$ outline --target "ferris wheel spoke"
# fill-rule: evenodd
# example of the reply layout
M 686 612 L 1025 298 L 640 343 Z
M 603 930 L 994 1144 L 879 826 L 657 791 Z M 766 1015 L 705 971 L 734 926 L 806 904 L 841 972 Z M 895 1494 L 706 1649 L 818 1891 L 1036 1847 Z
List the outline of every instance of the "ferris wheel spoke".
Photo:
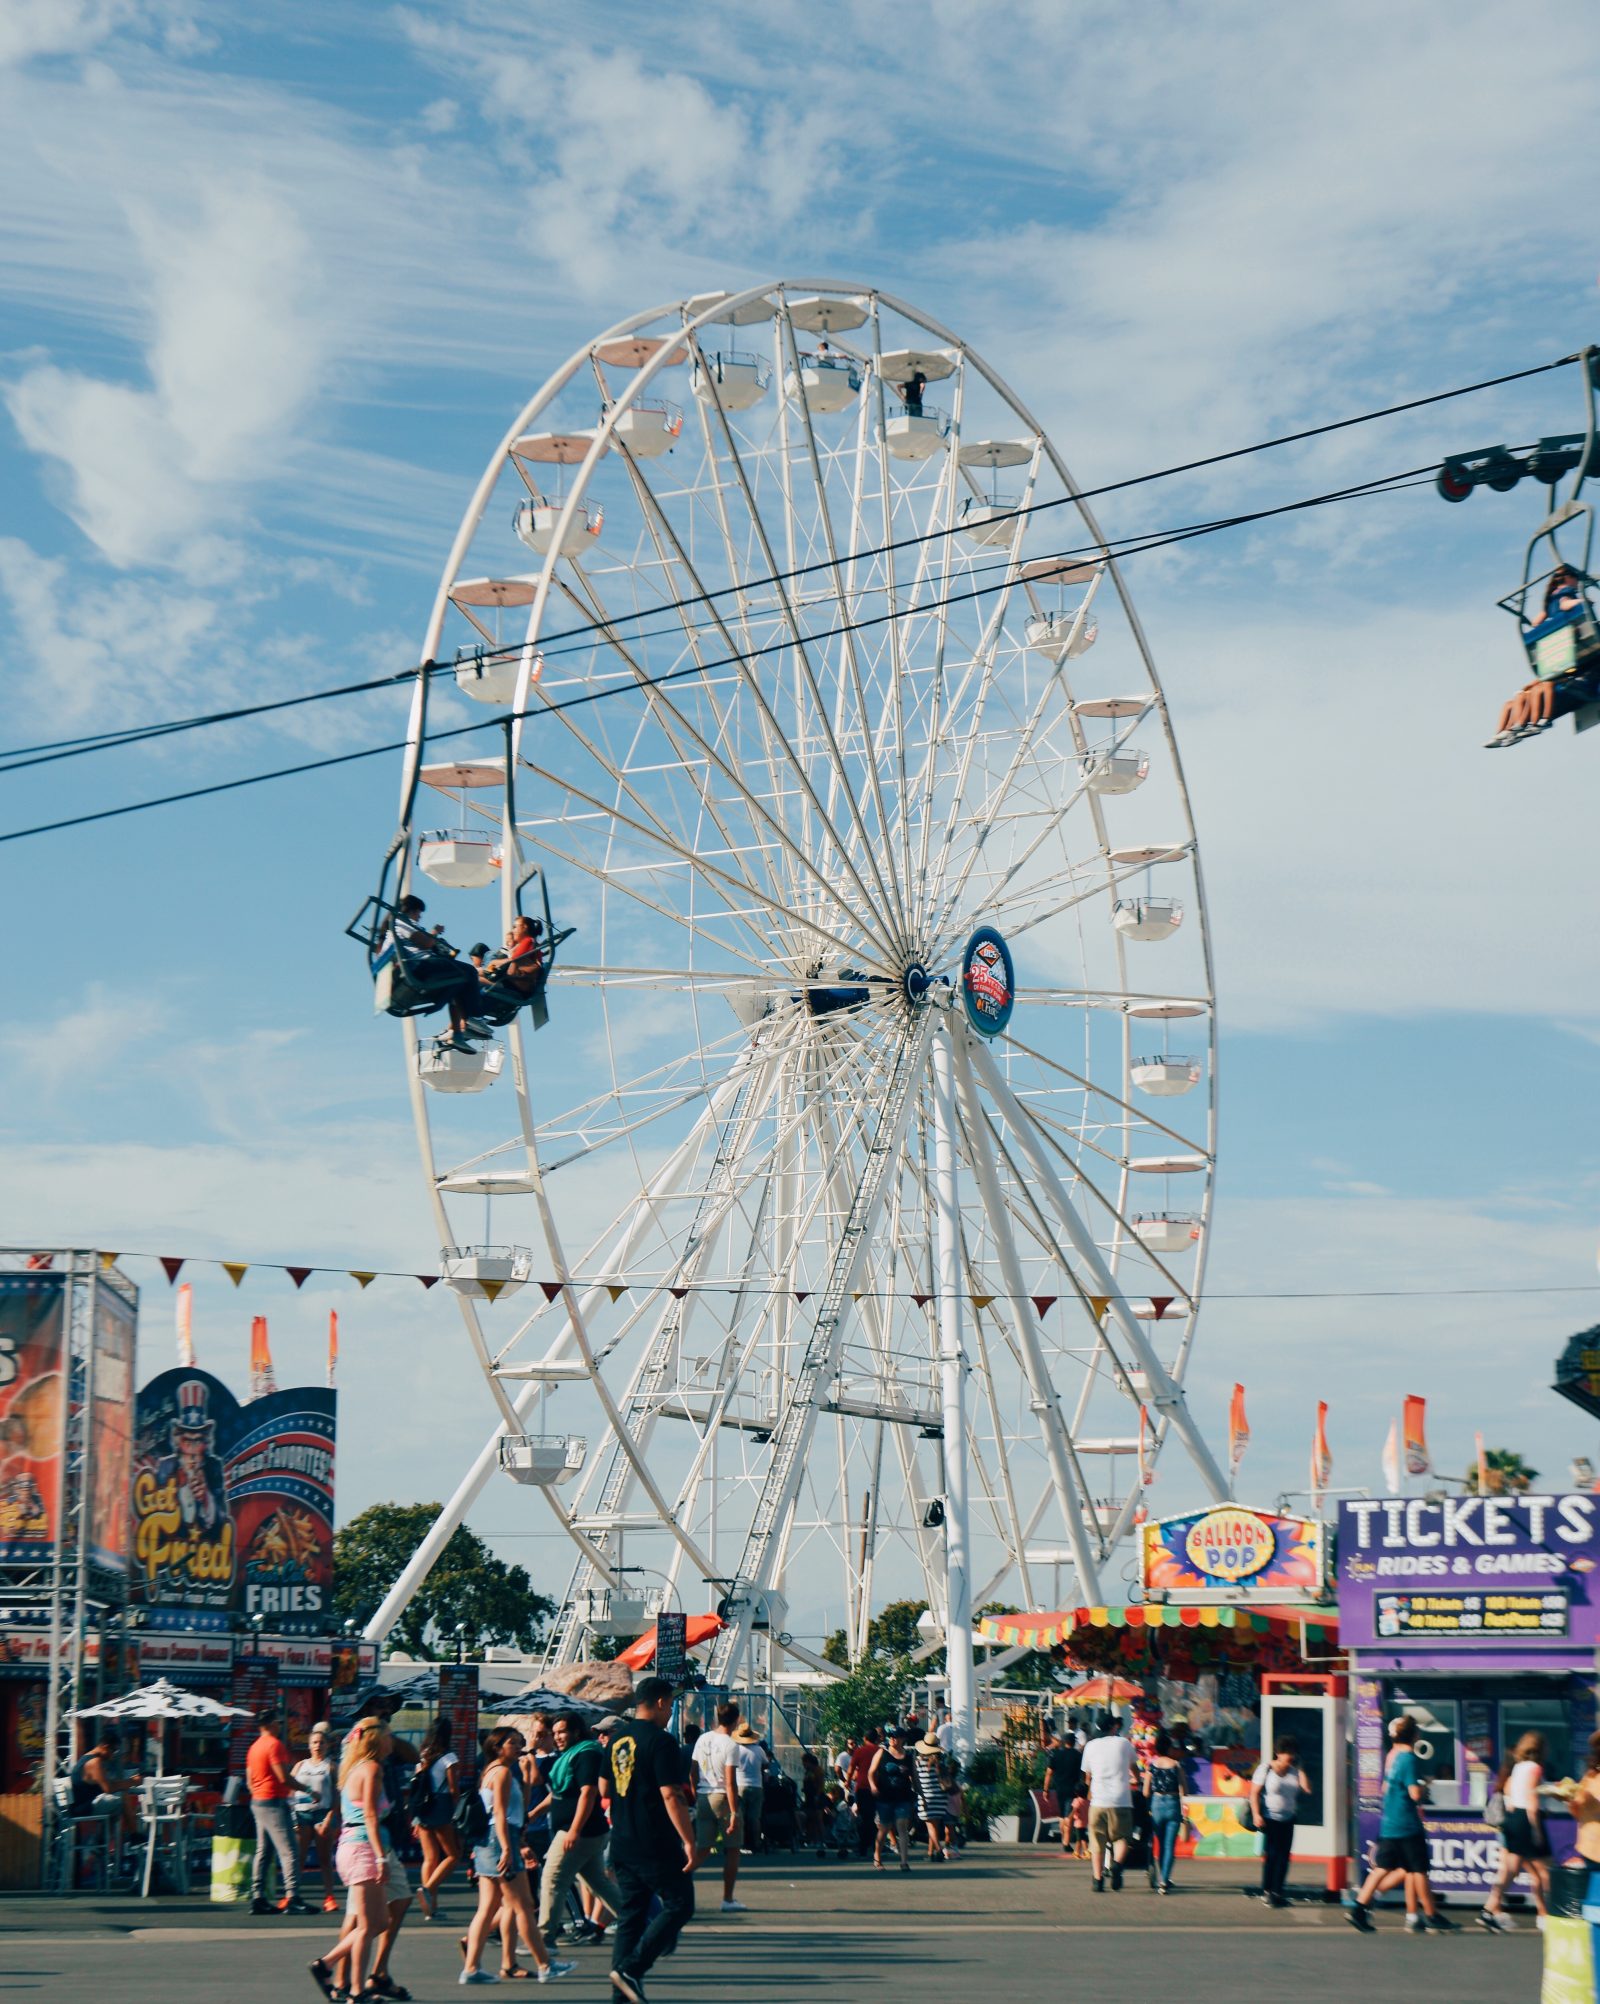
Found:
M 728 782 L 734 797 L 742 803 L 753 824 L 763 822 L 780 840 L 791 862 L 810 875 L 836 902 L 845 903 L 837 889 L 708 742 L 658 689 L 649 689 L 646 699 L 666 715 L 679 718 L 679 726 Z M 705 585 L 671 526 L 654 493 L 634 462 L 629 462 L 636 490 L 645 508 L 648 527 L 664 560 L 669 554 L 683 575 L 688 592 L 676 599 L 687 642 L 697 662 L 706 667 L 700 627 L 689 619 L 687 599 L 705 599 Z M 768 756 L 775 752 L 800 772 L 799 763 L 765 700 L 756 704 Z M 876 909 L 828 815 L 821 822 L 840 858 L 851 875 L 870 913 L 877 917 Z M 712 626 L 743 672 L 746 659 L 712 602 L 708 601 Z M 713 687 L 707 681 L 701 685 L 723 736 L 728 734 L 729 719 L 716 705 Z M 642 685 L 649 679 L 619 641 L 611 641 Z M 760 687 L 755 677 L 743 676 L 753 695 Z M 703 789 L 708 811 L 713 811 L 713 796 Z M 855 923 L 865 923 L 857 913 Z
M 888 841 L 890 822 L 885 806 L 873 737 L 872 723 L 862 684 L 855 623 L 855 603 L 841 572 L 838 547 L 809 403 L 803 393 L 796 397 L 805 445 L 805 462 L 811 474 L 826 561 L 840 617 L 841 657 L 849 673 L 840 676 L 840 710 L 846 685 L 854 697 L 857 729 L 863 745 L 863 766 L 878 832 L 876 840 L 868 835 L 865 819 L 858 810 L 853 817 L 864 853 L 869 859 L 902 948 L 909 944 L 909 917 Z M 831 785 L 843 786 L 848 800 L 855 802 L 854 788 L 849 788 L 839 741 L 843 733 L 842 720 L 827 722 L 828 742 L 834 765 Z M 800 360 L 792 322 L 785 310 L 778 321 L 788 349 L 788 362 L 797 385 L 801 382 Z M 881 423 L 876 441 L 880 457 L 884 454 Z M 858 438 L 857 465 L 865 458 L 864 445 Z M 865 431 L 866 409 L 861 410 L 861 433 Z
M 671 834 L 603 804 L 571 780 L 533 765 L 529 768 L 555 788 L 598 813 L 608 813 L 613 823 L 666 852 L 681 866 L 692 866 L 723 901 L 730 916 L 750 923 L 733 896 L 741 891 L 771 915 L 785 920 L 791 928 L 841 952 L 864 960 L 887 976 L 894 974 L 889 964 L 858 941 L 830 931 L 808 915 L 789 906 L 735 872 L 727 871 Z M 620 872 L 605 870 L 586 858 L 568 853 L 566 859 L 590 875 L 613 883 L 627 892 L 631 888 L 619 880 Z M 772 955 L 775 942 L 757 933 L 758 942 Z M 541 846 L 551 846 L 541 832 Z
M 580 567 L 575 567 L 584 592 L 571 594 L 576 602 L 597 619 L 603 638 L 623 662 L 643 694 L 647 710 L 660 720 L 661 728 L 681 758 L 684 744 L 690 744 L 729 784 L 729 801 L 742 808 L 749 823 L 752 844 L 760 852 L 762 824 L 792 852 L 792 860 L 807 862 L 787 839 L 786 832 L 737 778 L 724 759 L 671 698 L 656 686 L 632 650 L 619 638 L 601 600 L 595 580 Z M 700 788 L 700 802 L 711 817 L 731 852 L 741 847 L 723 817 L 720 803 L 710 788 Z M 714 683 L 708 676 L 699 683 L 699 692 L 716 722 L 718 737 L 727 737 L 729 721 L 717 702 Z M 709 665 L 701 648 L 698 628 L 688 619 L 686 606 L 681 598 L 675 602 L 690 650 L 703 670 Z M 649 496 L 649 490 L 630 458 L 630 470 L 640 491 Z M 797 887 L 790 881 L 791 897 Z
M 826 741 L 832 771 L 843 776 L 845 767 L 787 584 L 756 500 L 742 453 L 719 406 L 722 453 L 747 512 L 755 547 L 792 646 L 795 667 L 817 727 Z M 877 910 L 882 931 L 902 950 L 907 942 L 894 934 L 892 916 L 895 906 L 882 873 L 877 847 L 867 830 L 852 788 L 843 788 L 860 855 L 874 879 L 878 896 L 874 899 L 860 878 L 855 853 L 845 843 L 817 795 L 803 764 L 796 762 L 796 772 L 807 802 L 839 852 L 865 900 Z M 793 331 L 784 305 L 779 311 L 793 353 Z M 810 426 L 809 409 L 802 394 L 799 398 L 804 425 Z

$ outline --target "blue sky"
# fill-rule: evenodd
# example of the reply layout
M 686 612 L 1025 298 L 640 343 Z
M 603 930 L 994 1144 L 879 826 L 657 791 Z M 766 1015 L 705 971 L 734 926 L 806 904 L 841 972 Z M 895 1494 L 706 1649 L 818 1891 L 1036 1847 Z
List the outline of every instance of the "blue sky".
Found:
M 456 518 L 506 418 L 581 340 L 643 305 L 770 277 L 851 277 L 901 294 L 968 336 L 1017 386 L 1087 484 L 1557 356 L 1600 331 L 1592 135 L 1600 46 L 1555 5 L 1519 10 L 1532 83 L 1513 72 L 1503 6 L 928 5 L 906 22 L 868 5 L 670 10 L 603 5 L 558 19 L 513 6 L 200 8 L 175 0 L 14 0 L 0 23 L 0 644 L 10 745 L 354 679 L 411 661 Z M 1129 566 L 1186 758 L 1212 906 L 1222 1033 L 1220 1194 L 1210 1283 L 1217 1293 L 1594 1286 L 1600 1019 L 1590 857 L 1595 743 L 1565 734 L 1500 757 L 1479 750 L 1519 659 L 1496 597 L 1515 580 L 1536 504 L 1526 491 L 1447 509 L 1426 490 L 1201 543 Z M 0 1239 L 426 1268 L 434 1261 L 392 1039 L 370 1017 L 356 953 L 341 936 L 392 830 L 397 772 L 384 761 L 0 849 L 9 953 L 0 958 Z M 1233 1379 L 1248 1384 L 1254 1440 L 1243 1486 L 1263 1498 L 1302 1483 L 1314 1398 L 1328 1397 L 1338 1481 L 1367 1482 L 1400 1394 L 1427 1392 L 1438 1458 L 1460 1466 L 1480 1425 L 1558 1480 L 1594 1431 L 1545 1390 L 1554 1353 L 1597 1304 L 1573 1294 L 1214 1302 L 1203 1319 L 1191 1395 L 1218 1430 Z M 250 1313 L 270 1314 L 282 1378 L 316 1370 L 329 1303 L 344 1311 L 344 1505 L 444 1489 L 483 1429 L 487 1402 L 437 1297 L 196 1275 L 202 1360 L 242 1374 Z M 1579 422 L 1568 374 L 1132 494 L 1104 511 L 1113 532 L 1259 504 Z M 0 826 L 13 827 L 396 736 L 399 701 L 379 696 L 6 778 Z M 476 1520 L 524 1557 L 552 1554 L 515 1499 L 490 1494 Z M 166 1285 L 135 1263 L 147 1294 L 147 1359 L 165 1359 Z M 1161 1508 L 1192 1500 L 1176 1458 L 1162 1464 Z

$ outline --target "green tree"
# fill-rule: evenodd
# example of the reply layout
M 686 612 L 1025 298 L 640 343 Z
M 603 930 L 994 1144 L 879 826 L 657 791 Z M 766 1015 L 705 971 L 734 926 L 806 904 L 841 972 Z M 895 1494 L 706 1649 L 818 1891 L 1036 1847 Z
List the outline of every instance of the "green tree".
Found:
M 818 1711 L 819 1726 L 824 1738 L 841 1741 L 847 1735 L 859 1736 L 870 1726 L 881 1727 L 902 1714 L 914 1682 L 914 1668 L 905 1656 L 868 1654 L 847 1676 L 830 1684 L 821 1696 Z
M 391 1631 L 391 1643 L 422 1659 L 453 1658 L 458 1638 L 471 1655 L 490 1645 L 515 1645 L 527 1651 L 538 1645 L 555 1604 L 534 1590 L 526 1569 L 501 1562 L 475 1533 L 461 1525 L 449 1539 L 436 1564 Z M 365 1626 L 442 1511 L 440 1503 L 401 1504 L 389 1502 L 369 1506 L 335 1534 L 333 1600 L 336 1619 Z
M 919 1617 L 928 1611 L 929 1603 L 925 1600 L 902 1600 L 886 1604 L 878 1614 L 869 1620 L 867 1635 L 868 1653 L 886 1656 L 910 1656 L 923 1645 L 924 1638 L 917 1625 Z
M 841 1667 L 848 1667 L 849 1660 L 846 1633 L 842 1626 L 831 1632 L 823 1642 L 821 1653 L 826 1660 Z
M 1508 1494 L 1526 1492 L 1538 1478 L 1538 1471 L 1529 1468 L 1518 1452 L 1504 1449 L 1487 1449 L 1484 1456 L 1488 1479 L 1488 1492 L 1492 1494 Z M 1478 1464 L 1475 1459 L 1466 1472 L 1466 1488 L 1469 1493 L 1480 1493 Z

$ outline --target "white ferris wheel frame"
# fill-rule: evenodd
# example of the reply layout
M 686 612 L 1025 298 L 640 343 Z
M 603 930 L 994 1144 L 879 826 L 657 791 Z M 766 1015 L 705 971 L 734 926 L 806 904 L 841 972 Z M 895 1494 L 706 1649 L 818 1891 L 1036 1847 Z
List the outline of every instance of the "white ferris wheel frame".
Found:
M 871 361 L 882 358 L 882 316 L 891 314 L 955 354 L 962 372 L 972 371 L 1026 427 L 1033 452 L 1026 492 L 1031 497 L 1039 468 L 1049 467 L 1097 553 L 1097 566 L 1110 583 L 1150 690 L 1145 717 L 1158 721 L 1183 826 L 1170 854 L 1186 858 L 1193 882 L 1193 924 L 1200 937 L 1203 986 L 1191 1000 L 1203 1007 L 1205 1044 L 1205 1122 L 1199 1235 L 1192 1281 L 1172 1284 L 1185 1309 L 1172 1365 L 1163 1365 L 1119 1281 L 1116 1254 L 1109 1263 L 1096 1239 L 1096 1219 L 1086 1223 L 1062 1175 L 1063 1156 L 1028 1107 L 1014 1093 L 985 1039 L 973 1035 L 957 1002 L 934 995 L 912 1017 L 886 1071 L 879 1135 L 899 1122 L 883 1155 L 897 1151 L 918 1092 L 928 1091 L 935 1154 L 929 1200 L 937 1245 L 936 1321 L 943 1448 L 944 1529 L 942 1565 L 933 1541 L 919 1531 L 919 1554 L 947 1646 L 953 1708 L 962 1744 L 970 1744 L 972 1695 L 971 1614 L 974 1590 L 969 1539 L 967 1394 L 974 1367 L 962 1330 L 972 1316 L 970 1274 L 964 1271 L 959 1166 L 964 1158 L 991 1231 L 1007 1333 L 1037 1416 L 1050 1478 L 1026 1524 L 1012 1500 L 1010 1564 L 1027 1587 L 1026 1543 L 1052 1498 L 1059 1510 L 1083 1599 L 1099 1598 L 1101 1569 L 1133 1523 L 1138 1497 L 1131 1488 L 1113 1523 L 1095 1526 L 1084 1511 L 1090 1492 L 1076 1449 L 1093 1374 L 1072 1413 L 1064 1413 L 1041 1337 L 1000 1176 L 1031 1178 L 1036 1198 L 1035 1239 L 1059 1246 L 1061 1262 L 1093 1284 L 1072 1283 L 1086 1312 L 1095 1297 L 1108 1303 L 1093 1337 L 1096 1352 L 1128 1387 L 1130 1370 L 1142 1372 L 1153 1417 L 1150 1446 L 1152 1461 L 1170 1430 L 1180 1437 L 1211 1496 L 1224 1498 L 1228 1486 L 1188 1409 L 1182 1390 L 1203 1286 L 1213 1196 L 1216 1134 L 1216 1039 L 1213 971 L 1202 874 L 1187 786 L 1158 673 L 1135 607 L 1097 523 L 1048 435 L 1002 378 L 955 334 L 919 310 L 875 288 L 826 280 L 788 280 L 689 303 L 675 302 L 626 317 L 576 350 L 519 412 L 492 455 L 462 518 L 446 560 L 423 643 L 422 658 L 432 663 L 441 648 L 455 584 L 519 439 L 589 365 L 603 384 L 596 351 L 668 325 L 673 337 L 654 348 L 621 386 L 605 389 L 606 405 L 584 459 L 573 467 L 550 548 L 538 571 L 509 724 L 510 772 L 521 763 L 537 673 L 536 646 L 564 563 L 563 546 L 600 460 L 612 449 L 623 450 L 617 428 L 635 407 L 649 404 L 653 386 L 687 349 L 703 362 L 702 336 L 762 302 L 775 302 L 775 371 L 786 353 L 799 383 L 802 363 L 789 307 L 803 295 L 865 303 L 874 345 Z M 563 1381 L 581 1382 L 601 1404 L 614 1466 L 623 1470 L 623 1494 L 638 1492 L 686 1561 L 708 1578 L 715 1570 L 711 1556 L 685 1519 L 684 1496 L 670 1497 L 652 1468 L 646 1444 L 636 1437 L 608 1377 L 590 1325 L 610 1299 L 605 1282 L 574 1276 L 550 1198 L 532 1097 L 524 1027 L 520 1016 L 507 1027 L 524 1188 L 535 1200 L 549 1271 L 561 1288 L 547 1308 L 561 1324 L 540 1361 L 519 1365 L 506 1362 L 507 1345 L 491 1345 L 478 1301 L 463 1293 L 456 1297 L 470 1348 L 498 1409 L 498 1425 L 367 1629 L 368 1638 L 382 1640 L 493 1473 L 503 1436 L 516 1435 Z M 874 1224 L 885 1184 L 854 1191 L 832 1270 L 813 1319 L 809 1342 L 773 1436 L 771 1464 L 746 1541 L 745 1563 L 733 1577 L 728 1625 L 715 1642 L 711 1682 L 722 1680 L 737 1664 L 782 1565 L 808 1444 L 819 1414 L 817 1388 L 837 1354 L 839 1328 L 852 1310 L 852 1283 L 860 1278 L 866 1231 Z M 821 895 L 811 912 L 788 909 L 784 915 L 826 951 L 845 950 L 866 974 L 894 979 L 903 974 L 906 956 L 915 949 L 905 900 L 911 884 L 898 879 L 892 855 L 881 868 L 860 806 L 846 783 L 839 796 L 815 801 L 815 819 L 832 843 L 820 862 L 764 807 L 751 815 L 782 851 L 787 866 Z M 667 1166 L 680 1162 L 730 1110 L 773 1093 L 781 1053 L 764 1053 L 759 1035 L 751 1037 L 742 1058 L 726 1073 Z M 457 1242 L 444 1192 L 428 1097 L 418 1066 L 419 1041 L 414 1020 L 403 1024 L 408 1091 L 421 1160 L 442 1248 Z M 619 1590 L 627 1583 L 606 1530 L 586 1530 L 551 1487 L 543 1496 L 589 1579 Z M 403 814 L 409 812 L 426 746 L 429 678 L 420 675 L 412 701 L 402 794 Z M 507 784 L 502 825 L 501 913 L 508 926 L 515 907 L 523 839 Z M 979 857 L 974 844 L 961 881 L 951 886 L 937 919 L 939 954 L 947 963 L 960 944 L 962 890 Z M 616 1238 L 600 1271 L 625 1274 L 648 1223 L 649 1197 L 642 1193 L 632 1221 Z M 1079 785 L 1099 836 L 1104 870 L 1091 891 L 1112 897 L 1131 871 L 1111 856 L 1099 803 Z M 817 440 L 807 398 L 779 381 L 780 425 L 788 427 L 788 403 L 816 464 Z M 715 1464 L 717 1439 L 729 1399 L 724 1391 L 720 1412 L 713 1406 L 691 1479 L 698 1483 Z M 1112 1209 L 1120 1248 L 1130 1208 L 1130 1166 L 1122 1163 Z M 877 918 L 889 965 L 875 964 L 859 933 L 864 914 Z M 1130 988 L 1125 945 L 1120 935 L 1114 943 L 1120 990 L 1097 991 L 1102 999 L 1151 994 Z M 864 1298 L 857 1305 L 870 1342 L 881 1342 L 882 1306 Z M 785 572 L 785 554 L 763 539 L 768 575 L 746 581 L 771 585 Z M 789 590 L 777 585 L 797 656 L 806 651 Z M 1044 999 L 1069 1007 L 1091 999 L 1078 991 L 1025 992 L 1025 1000 Z M 900 1430 L 892 1428 L 911 1502 L 921 1501 Z M 673 1327 L 678 1305 L 659 1295 L 663 1318 L 653 1340 L 658 1351 Z M 861 553 L 834 549 L 829 528 L 829 557 L 836 595 L 843 597 L 838 568 Z M 1122 1090 L 1127 1093 L 1132 1024 L 1124 1005 L 1122 1020 Z M 884 382 L 874 374 L 878 454 L 883 454 Z M 1006 574 L 1012 583 L 1019 574 L 1023 515 L 1019 515 Z M 743 895 L 752 891 L 750 879 L 734 859 L 723 873 Z M 862 1581 L 851 1621 L 864 1637 L 868 1583 Z M 1117 1104 L 1176 1140 L 1187 1137 L 1124 1101 Z M 1074 881 L 1062 887 L 1061 910 L 1091 894 Z M 718 869 L 686 848 L 683 863 L 714 878 Z M 720 612 L 711 608 L 711 638 L 732 638 Z M 760 512 L 747 488 L 745 494 L 752 526 L 765 536 Z M 686 619 L 683 628 L 698 661 L 705 630 L 692 631 Z M 717 416 L 734 460 L 727 415 L 713 392 Z M 1071 1080 L 1077 1076 L 1039 1053 L 1030 1053 L 1043 1065 Z M 570 1654 L 575 1630 L 568 1610 L 561 1646 Z M 601 624 L 617 640 L 596 592 L 590 592 Z M 624 823 L 632 811 L 617 796 L 610 805 Z M 1076 717 L 1070 726 L 1081 756 L 1086 744 Z M 832 825 L 835 816 L 852 824 L 848 842 Z M 701 739 L 695 755 L 714 760 L 718 754 Z M 826 525 L 829 512 L 818 471 L 819 506 Z M 693 567 L 679 549 L 677 566 L 693 577 Z M 844 860 L 843 871 L 825 868 L 829 855 Z M 668 830 L 652 829 L 653 839 L 669 844 Z M 902 824 L 909 842 L 909 811 L 902 808 Z M 1110 1099 L 1105 1087 L 1077 1082 Z M 749 676 L 760 702 L 759 673 Z M 788 429 L 781 446 L 787 471 Z M 587 971 L 603 983 L 604 967 Z M 876 785 L 876 752 L 868 761 Z M 626 636 L 616 649 L 627 660 Z M 875 819 L 886 828 L 881 801 Z M 1108 1202 L 1092 1183 L 1087 1192 Z M 1125 1355 L 1117 1358 L 1113 1330 Z M 817 1368 L 807 1382 L 808 1358 Z M 895 737 L 903 757 L 906 739 Z

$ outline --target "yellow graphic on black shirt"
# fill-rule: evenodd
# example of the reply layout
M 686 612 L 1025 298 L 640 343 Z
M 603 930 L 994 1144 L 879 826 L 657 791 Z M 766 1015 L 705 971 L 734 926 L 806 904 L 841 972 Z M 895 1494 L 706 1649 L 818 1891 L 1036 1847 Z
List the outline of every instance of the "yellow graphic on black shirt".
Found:
M 612 1741 L 610 1752 L 614 1782 L 619 1795 L 623 1797 L 627 1795 L 635 1767 L 636 1755 L 636 1742 L 630 1737 L 620 1737 Z

